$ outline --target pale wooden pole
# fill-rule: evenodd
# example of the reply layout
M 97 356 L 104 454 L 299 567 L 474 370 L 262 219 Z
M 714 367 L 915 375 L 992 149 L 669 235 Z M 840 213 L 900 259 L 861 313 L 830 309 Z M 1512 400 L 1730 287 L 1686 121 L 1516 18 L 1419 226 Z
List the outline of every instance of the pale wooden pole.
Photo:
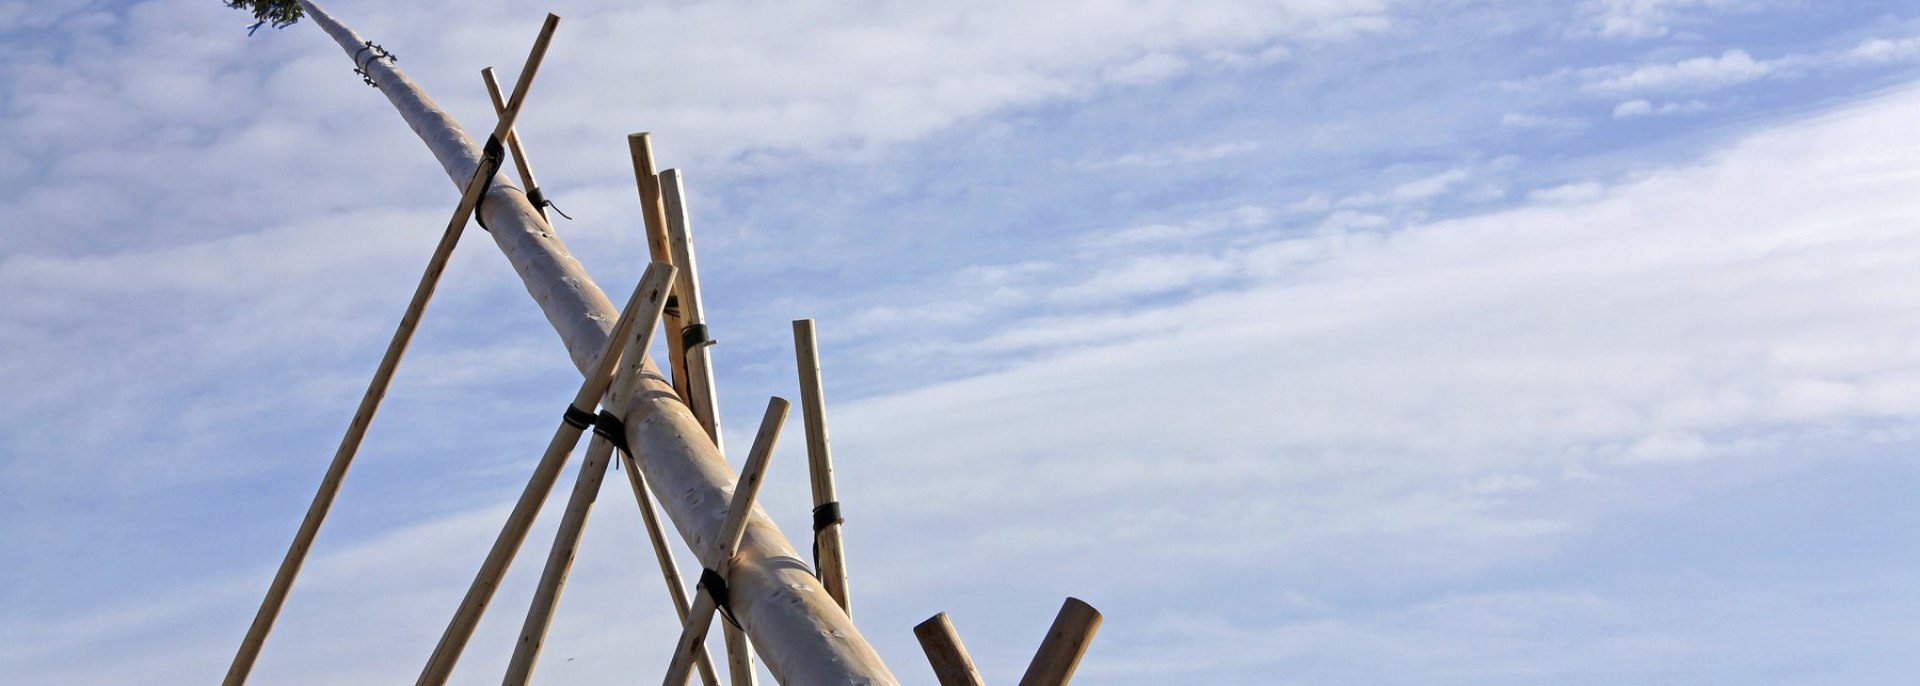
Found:
M 416 683 L 425 686 L 438 686 L 445 683 L 545 500 L 571 451 L 588 424 L 578 416 L 592 414 L 588 411 L 609 388 L 617 367 L 631 367 L 626 373 L 637 374 L 644 368 L 644 359 L 622 361 L 622 345 L 629 336 L 651 336 L 651 325 L 646 331 L 634 332 L 636 320 L 646 319 L 648 313 L 663 307 L 673 279 L 673 266 L 656 262 L 649 266 L 609 337 L 594 371 L 587 376 L 569 404 L 567 411 L 475 578 Z M 646 323 L 657 326 L 657 320 Z
M 227 686 L 244 685 L 345 477 L 409 344 L 455 246 L 498 167 L 498 157 L 479 163 L 465 185 L 461 198 L 418 283 L 416 289 L 336 452 L 301 524 L 222 682 Z M 545 55 L 559 17 L 548 15 L 515 86 L 512 101 L 500 111 L 495 133 L 510 130 L 525 101 L 525 94 Z
M 664 682 L 664 686 L 679 686 L 685 683 L 698 647 L 704 642 L 718 606 L 716 595 L 732 596 L 728 588 L 734 560 L 755 506 L 754 500 L 763 481 L 768 463 L 790 408 L 788 401 L 774 396 L 770 401 L 732 497 L 718 536 L 707 551 L 716 563 L 706 569 L 699 587 L 702 592 L 697 595 L 677 645 Z
M 682 324 L 677 340 L 669 338 L 669 345 L 681 354 L 673 375 L 689 408 L 718 448 L 722 447 L 714 382 L 708 349 L 712 342 L 706 327 L 683 188 L 678 170 L 668 169 L 657 175 L 659 189 L 670 253 L 680 275 L 675 290 Z M 752 686 L 757 680 L 751 646 L 743 631 L 729 623 L 723 629 L 732 686 Z M 651 165 L 651 147 L 643 141 L 646 164 Z
M 683 580 L 678 570 L 669 544 L 666 540 L 639 467 L 631 454 L 623 453 L 620 457 L 625 463 L 628 480 L 643 517 L 650 543 L 654 551 L 679 621 L 684 625 L 690 613 L 690 604 Z M 695 657 L 696 665 L 705 686 L 716 686 L 719 682 L 704 643 Z
M 758 654 L 777 682 L 791 684 L 869 683 L 878 686 L 899 683 L 845 612 L 834 603 L 808 568 L 790 562 L 802 558 L 772 520 L 756 512 L 744 536 L 729 581 L 735 611 L 753 639 Z M 639 387 L 627 396 L 609 395 L 604 406 L 627 418 L 627 441 L 641 459 L 635 461 L 682 539 L 694 543 L 713 540 L 726 511 L 736 475 L 661 373 L 649 366 Z M 549 224 L 543 221 L 518 189 L 499 175 L 479 209 L 489 234 L 557 334 L 577 370 L 591 375 L 619 313 Z M 453 118 L 394 65 L 382 60 L 365 65 L 385 97 L 458 187 L 481 160 L 481 149 Z M 307 0 L 295 0 L 350 59 L 363 48 L 365 40 Z M 695 549 L 705 567 L 717 564 L 702 542 Z
M 839 506 L 836 496 L 815 325 L 811 318 L 792 321 L 797 366 L 800 384 L 810 479 L 813 494 L 816 566 L 822 584 L 833 599 L 850 615 L 850 605 Z
M 709 347 L 714 343 L 707 330 L 682 176 L 678 169 L 667 169 L 659 175 L 672 261 L 680 271 L 677 293 L 684 327 L 669 343 L 679 345 L 684 352 L 687 383 L 687 404 L 715 444 L 724 453 L 714 377 Z
M 509 129 L 505 136 L 506 146 L 514 160 L 516 168 L 531 202 L 542 218 L 550 223 L 550 217 L 532 169 L 524 151 L 516 129 Z M 482 77 L 491 101 L 497 113 L 504 112 L 507 104 L 503 97 L 492 67 L 488 67 L 481 70 Z
M 940 686 L 984 686 L 984 682 L 949 618 L 944 611 L 916 626 L 913 630 L 929 660 Z
M 649 250 L 653 260 L 674 263 L 672 246 L 667 227 L 667 215 L 649 132 L 629 134 L 628 139 L 633 168 L 640 197 Z M 689 399 L 685 369 L 686 351 L 671 340 L 668 347 L 671 382 L 683 403 Z M 679 284 L 675 284 L 675 305 L 669 308 L 666 317 L 669 332 L 678 333 L 686 327 L 682 309 L 686 300 Z
M 1069 597 L 1057 615 L 1028 669 L 1020 681 L 1020 686 L 1065 686 L 1070 680 L 1102 620 L 1101 614 L 1087 603 L 1076 598 Z
M 616 440 L 624 441 L 623 422 L 620 434 L 610 434 L 611 427 L 599 426 L 587 452 L 561 520 L 503 681 L 506 686 L 521 686 L 526 684 L 535 665 L 576 554 L 581 536 L 604 478 Z M 645 316 L 633 325 L 637 335 L 631 337 L 620 358 L 629 361 L 614 378 L 613 385 L 629 392 L 658 330 L 670 283 L 649 283 L 662 296 L 648 301 L 640 314 Z M 677 270 L 670 265 L 662 265 L 670 275 Z M 609 414 L 598 421 L 606 422 Z

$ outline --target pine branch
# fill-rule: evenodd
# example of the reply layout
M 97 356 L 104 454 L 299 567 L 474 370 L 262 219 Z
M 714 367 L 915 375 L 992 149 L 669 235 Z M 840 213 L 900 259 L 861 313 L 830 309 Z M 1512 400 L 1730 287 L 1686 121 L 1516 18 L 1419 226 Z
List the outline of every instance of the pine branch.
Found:
M 294 0 L 223 0 L 228 7 L 250 11 L 257 21 L 250 31 L 262 25 L 269 25 L 277 29 L 292 25 L 303 17 L 303 10 Z

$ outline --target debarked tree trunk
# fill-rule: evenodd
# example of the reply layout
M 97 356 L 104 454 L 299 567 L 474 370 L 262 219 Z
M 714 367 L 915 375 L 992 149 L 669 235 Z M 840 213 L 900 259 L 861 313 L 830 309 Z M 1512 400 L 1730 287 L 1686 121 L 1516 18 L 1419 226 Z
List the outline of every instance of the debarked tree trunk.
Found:
M 897 684 L 896 680 L 844 611 L 835 603 L 773 522 L 756 506 L 731 570 L 731 607 L 776 679 L 786 684 Z M 677 530 L 705 568 L 722 567 L 713 550 L 737 479 L 703 428 L 652 364 L 625 398 L 610 392 L 603 405 L 625 419 L 628 440 L 649 483 Z M 618 312 L 520 190 L 499 174 L 476 213 L 560 337 L 576 367 L 586 373 L 605 344 Z M 458 186 L 471 176 L 482 152 L 457 123 L 388 60 L 370 59 L 367 42 L 309 1 L 299 0 L 299 5 L 373 80 Z

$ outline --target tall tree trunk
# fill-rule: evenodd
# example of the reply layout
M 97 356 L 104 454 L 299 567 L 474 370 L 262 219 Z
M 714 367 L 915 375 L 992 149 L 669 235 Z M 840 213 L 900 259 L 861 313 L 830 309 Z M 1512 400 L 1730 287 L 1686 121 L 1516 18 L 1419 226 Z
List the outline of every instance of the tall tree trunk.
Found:
M 831 599 L 775 524 L 756 506 L 729 577 L 732 609 L 778 682 L 794 684 L 894 684 L 898 682 L 847 616 Z M 610 392 L 603 404 L 625 420 L 628 441 L 669 518 L 705 568 L 721 568 L 717 546 L 736 477 L 697 420 L 651 362 L 639 383 L 623 396 Z M 576 367 L 586 373 L 604 344 L 619 313 L 525 197 L 504 175 L 497 175 L 477 214 L 565 344 Z M 367 42 L 309 1 L 298 1 L 304 12 L 361 65 L 440 163 L 456 186 L 472 175 L 482 152 L 457 123 L 389 61 L 365 59 Z

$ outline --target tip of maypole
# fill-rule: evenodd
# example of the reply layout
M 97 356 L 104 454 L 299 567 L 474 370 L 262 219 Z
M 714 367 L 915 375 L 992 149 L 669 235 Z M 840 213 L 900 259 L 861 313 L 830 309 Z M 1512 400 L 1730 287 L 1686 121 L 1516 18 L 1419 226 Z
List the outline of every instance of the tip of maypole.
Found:
M 224 0 L 227 7 L 249 11 L 257 21 L 249 27 L 249 36 L 263 25 L 270 25 L 276 29 L 284 28 L 298 22 L 304 15 L 303 9 L 294 0 Z

